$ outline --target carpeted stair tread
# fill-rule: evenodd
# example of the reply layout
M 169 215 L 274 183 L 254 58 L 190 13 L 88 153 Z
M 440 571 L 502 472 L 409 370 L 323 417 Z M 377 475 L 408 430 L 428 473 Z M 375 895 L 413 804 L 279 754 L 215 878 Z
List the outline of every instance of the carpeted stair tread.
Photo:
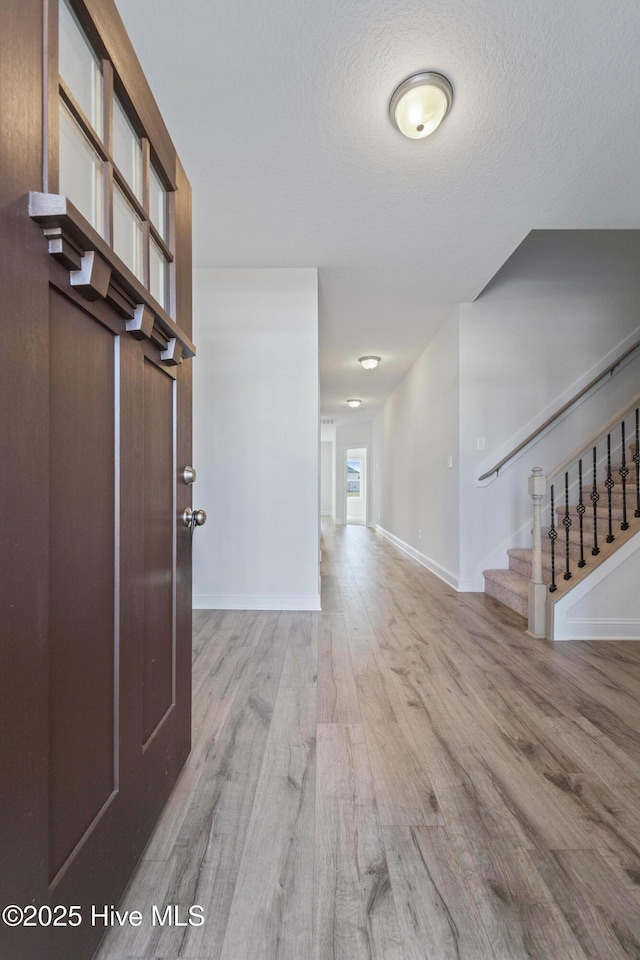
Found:
M 612 497 L 611 508 L 612 518 L 618 519 L 622 519 L 623 515 L 623 499 L 621 494 L 619 497 Z M 608 499 L 602 499 L 597 503 L 596 515 L 599 519 L 608 517 Z M 585 520 L 593 520 L 593 506 L 590 500 L 585 499 L 583 502 L 586 509 L 584 516 Z M 572 520 L 578 521 L 579 515 L 577 511 L 577 505 L 569 505 L 569 515 Z M 564 504 L 555 506 L 555 511 L 557 516 L 564 517 L 566 513 L 566 506 Z M 632 513 L 635 508 L 635 497 L 632 504 L 627 497 L 627 514 Z
M 579 532 L 571 529 L 569 539 L 569 550 L 571 558 L 578 558 L 580 554 Z M 559 528 L 555 551 L 556 557 L 564 556 L 566 551 L 566 538 L 564 528 Z M 543 555 L 551 555 L 551 541 L 548 536 L 548 528 L 542 528 L 542 549 Z M 584 549 L 591 549 L 591 540 L 585 541 Z M 599 540 L 602 539 L 600 528 L 599 530 Z
M 522 616 L 528 616 L 528 603 L 529 581 L 522 575 L 512 570 L 486 570 L 483 574 L 485 581 L 485 593 L 507 606 Z
M 570 556 L 579 554 L 580 534 L 578 525 L 572 525 L 569 532 Z M 564 526 L 560 525 L 556 529 L 558 535 L 556 539 L 556 554 L 565 551 L 566 535 Z M 584 550 L 591 550 L 593 526 L 585 524 L 583 530 Z M 548 535 L 550 528 L 542 528 L 542 547 L 543 553 L 551 553 L 551 541 Z M 605 541 L 608 534 L 608 523 L 598 523 L 598 541 L 600 545 Z M 612 531 L 614 540 L 623 532 L 619 523 L 614 523 Z M 633 517 L 629 517 L 629 525 L 632 526 Z
M 531 548 L 512 548 L 507 550 L 507 555 L 509 559 L 509 569 L 523 576 L 529 581 L 531 577 L 532 556 L 533 552 Z M 551 560 L 550 553 L 543 552 L 542 558 L 543 582 L 551 582 Z
M 611 516 L 613 521 L 619 524 L 623 521 L 624 514 L 622 507 L 617 507 L 612 504 Z M 602 509 L 598 509 L 596 515 L 598 527 L 604 523 L 608 523 L 608 510 L 606 506 Z M 589 522 L 592 526 L 594 521 L 593 510 L 588 508 L 584 515 L 584 523 Z M 579 516 L 576 512 L 569 511 L 569 517 L 572 522 L 572 526 L 579 527 Z M 562 525 L 565 517 L 565 512 L 563 508 L 562 512 L 557 514 L 556 521 L 556 526 Z M 627 518 L 634 516 L 634 510 L 627 508 Z
M 598 538 L 608 535 L 609 530 L 608 513 L 598 514 L 597 523 Z M 571 525 L 569 529 L 571 542 L 578 542 L 580 529 L 579 517 L 570 515 Z M 583 522 L 583 533 L 585 540 L 593 535 L 594 529 L 593 516 L 584 515 Z M 622 529 L 623 515 L 622 510 L 618 515 L 612 510 L 612 531 L 614 535 Z M 558 534 L 557 542 L 564 542 L 566 533 L 563 516 L 557 519 L 555 528 Z M 628 524 L 633 518 L 633 511 L 627 511 L 627 520 Z M 543 538 L 548 538 L 548 528 L 544 529 Z

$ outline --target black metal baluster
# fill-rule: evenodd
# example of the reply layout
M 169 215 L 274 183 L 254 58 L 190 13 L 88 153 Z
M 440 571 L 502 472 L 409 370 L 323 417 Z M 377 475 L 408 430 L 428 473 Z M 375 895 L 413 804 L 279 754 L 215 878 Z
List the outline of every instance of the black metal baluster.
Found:
M 612 523 L 612 490 L 615 484 L 611 474 L 611 437 L 609 433 L 607 436 L 607 477 L 605 481 L 605 486 L 607 490 L 608 510 L 608 534 L 605 542 L 610 543 L 615 540 Z
M 634 460 L 636 467 L 636 503 L 635 518 L 640 517 L 640 408 L 637 408 L 635 412 L 635 449 Z
M 577 507 L 577 512 L 579 519 L 580 556 L 578 567 L 582 568 L 586 565 L 586 561 L 584 557 L 584 540 L 583 523 L 586 510 L 583 500 L 583 464 L 581 458 L 578 465 L 579 471 L 579 499 Z
M 563 524 L 565 528 L 565 572 L 563 576 L 565 580 L 569 580 L 572 576 L 570 568 L 570 530 L 572 523 L 569 511 L 569 474 L 565 471 L 565 512 L 563 520 Z
M 626 486 L 629 469 L 626 464 L 626 449 L 625 422 L 623 421 L 621 425 L 622 460 L 621 468 L 619 472 L 621 477 L 622 485 L 622 499 L 623 517 L 621 525 L 621 530 L 626 530 L 630 527 L 627 518 Z
M 554 592 L 557 590 L 557 586 L 555 582 L 555 542 L 558 534 L 555 525 L 554 487 L 552 484 L 550 489 L 551 507 L 551 526 L 548 535 L 551 542 L 551 583 L 549 589 L 550 592 Z
M 599 554 L 600 550 L 598 543 L 597 516 L 597 507 L 600 496 L 597 487 L 597 455 L 596 448 L 594 445 L 593 452 L 593 484 L 590 496 L 593 506 L 593 521 L 594 529 L 592 555 L 595 556 Z

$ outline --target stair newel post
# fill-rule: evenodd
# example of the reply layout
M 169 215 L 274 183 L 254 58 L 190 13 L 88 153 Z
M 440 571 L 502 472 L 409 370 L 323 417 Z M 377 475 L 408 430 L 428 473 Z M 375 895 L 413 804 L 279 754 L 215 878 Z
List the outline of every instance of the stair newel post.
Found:
M 595 445 L 593 448 L 593 476 L 592 491 L 590 496 L 593 506 L 593 542 L 592 555 L 595 556 L 599 554 L 600 550 L 598 543 L 597 512 L 597 508 L 600 497 L 597 487 L 597 451 Z
M 569 510 L 569 474 L 565 471 L 565 510 L 563 520 L 563 524 L 565 528 L 565 571 L 563 577 L 566 580 L 571 579 L 570 560 L 570 530 L 572 521 Z
M 636 480 L 636 503 L 635 518 L 640 517 L 640 408 L 635 409 L 635 450 L 634 457 Z
M 551 510 L 551 525 L 548 534 L 551 544 L 551 583 L 548 591 L 552 593 L 558 589 L 555 580 L 555 547 L 558 534 L 555 524 L 554 486 L 552 484 L 550 490 Z
M 611 469 L 611 435 L 607 434 L 607 477 L 605 481 L 605 486 L 607 490 L 608 514 L 608 533 L 605 542 L 610 543 L 614 541 L 615 537 L 613 533 L 612 516 L 612 492 L 615 482 L 613 479 Z
M 622 484 L 622 502 L 623 516 L 621 526 L 621 530 L 627 530 L 629 527 L 627 516 L 626 487 L 629 470 L 626 463 L 626 427 L 624 419 L 621 424 L 622 463 L 619 471 Z
M 584 515 L 586 511 L 583 495 L 583 462 L 581 458 L 578 463 L 579 475 L 579 499 L 577 507 L 577 512 L 579 519 L 580 556 L 578 567 L 582 568 L 586 565 L 586 561 L 584 557 Z
M 542 578 L 542 502 L 546 489 L 546 481 L 541 467 L 534 467 L 528 482 L 528 489 L 532 500 L 533 512 L 533 531 L 532 574 L 529 586 L 528 607 L 528 631 L 533 637 L 546 637 L 546 588 Z

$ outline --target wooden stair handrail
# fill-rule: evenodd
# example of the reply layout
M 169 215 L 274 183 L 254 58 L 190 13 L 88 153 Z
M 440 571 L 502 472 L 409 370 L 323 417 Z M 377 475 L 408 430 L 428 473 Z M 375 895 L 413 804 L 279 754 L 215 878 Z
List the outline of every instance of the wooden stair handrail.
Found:
M 570 408 L 607 376 L 611 376 L 619 365 L 636 350 L 640 347 L 640 338 L 603 371 L 577 392 L 573 398 L 565 403 L 542 424 L 533 431 L 494 466 L 479 477 L 477 482 L 480 482 L 498 473 L 503 467 L 558 419 Z M 562 468 L 558 468 L 551 476 L 555 475 Z M 599 431 L 597 437 L 601 435 L 602 431 Z M 637 399 L 633 402 L 637 404 Z

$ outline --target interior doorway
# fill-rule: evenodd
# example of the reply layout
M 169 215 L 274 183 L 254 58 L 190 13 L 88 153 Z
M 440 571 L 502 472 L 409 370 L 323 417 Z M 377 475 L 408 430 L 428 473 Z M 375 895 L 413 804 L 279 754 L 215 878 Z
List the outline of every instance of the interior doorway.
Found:
M 346 520 L 348 524 L 366 525 L 367 519 L 367 448 L 348 448 L 346 454 L 346 471 L 345 475 L 346 493 Z

